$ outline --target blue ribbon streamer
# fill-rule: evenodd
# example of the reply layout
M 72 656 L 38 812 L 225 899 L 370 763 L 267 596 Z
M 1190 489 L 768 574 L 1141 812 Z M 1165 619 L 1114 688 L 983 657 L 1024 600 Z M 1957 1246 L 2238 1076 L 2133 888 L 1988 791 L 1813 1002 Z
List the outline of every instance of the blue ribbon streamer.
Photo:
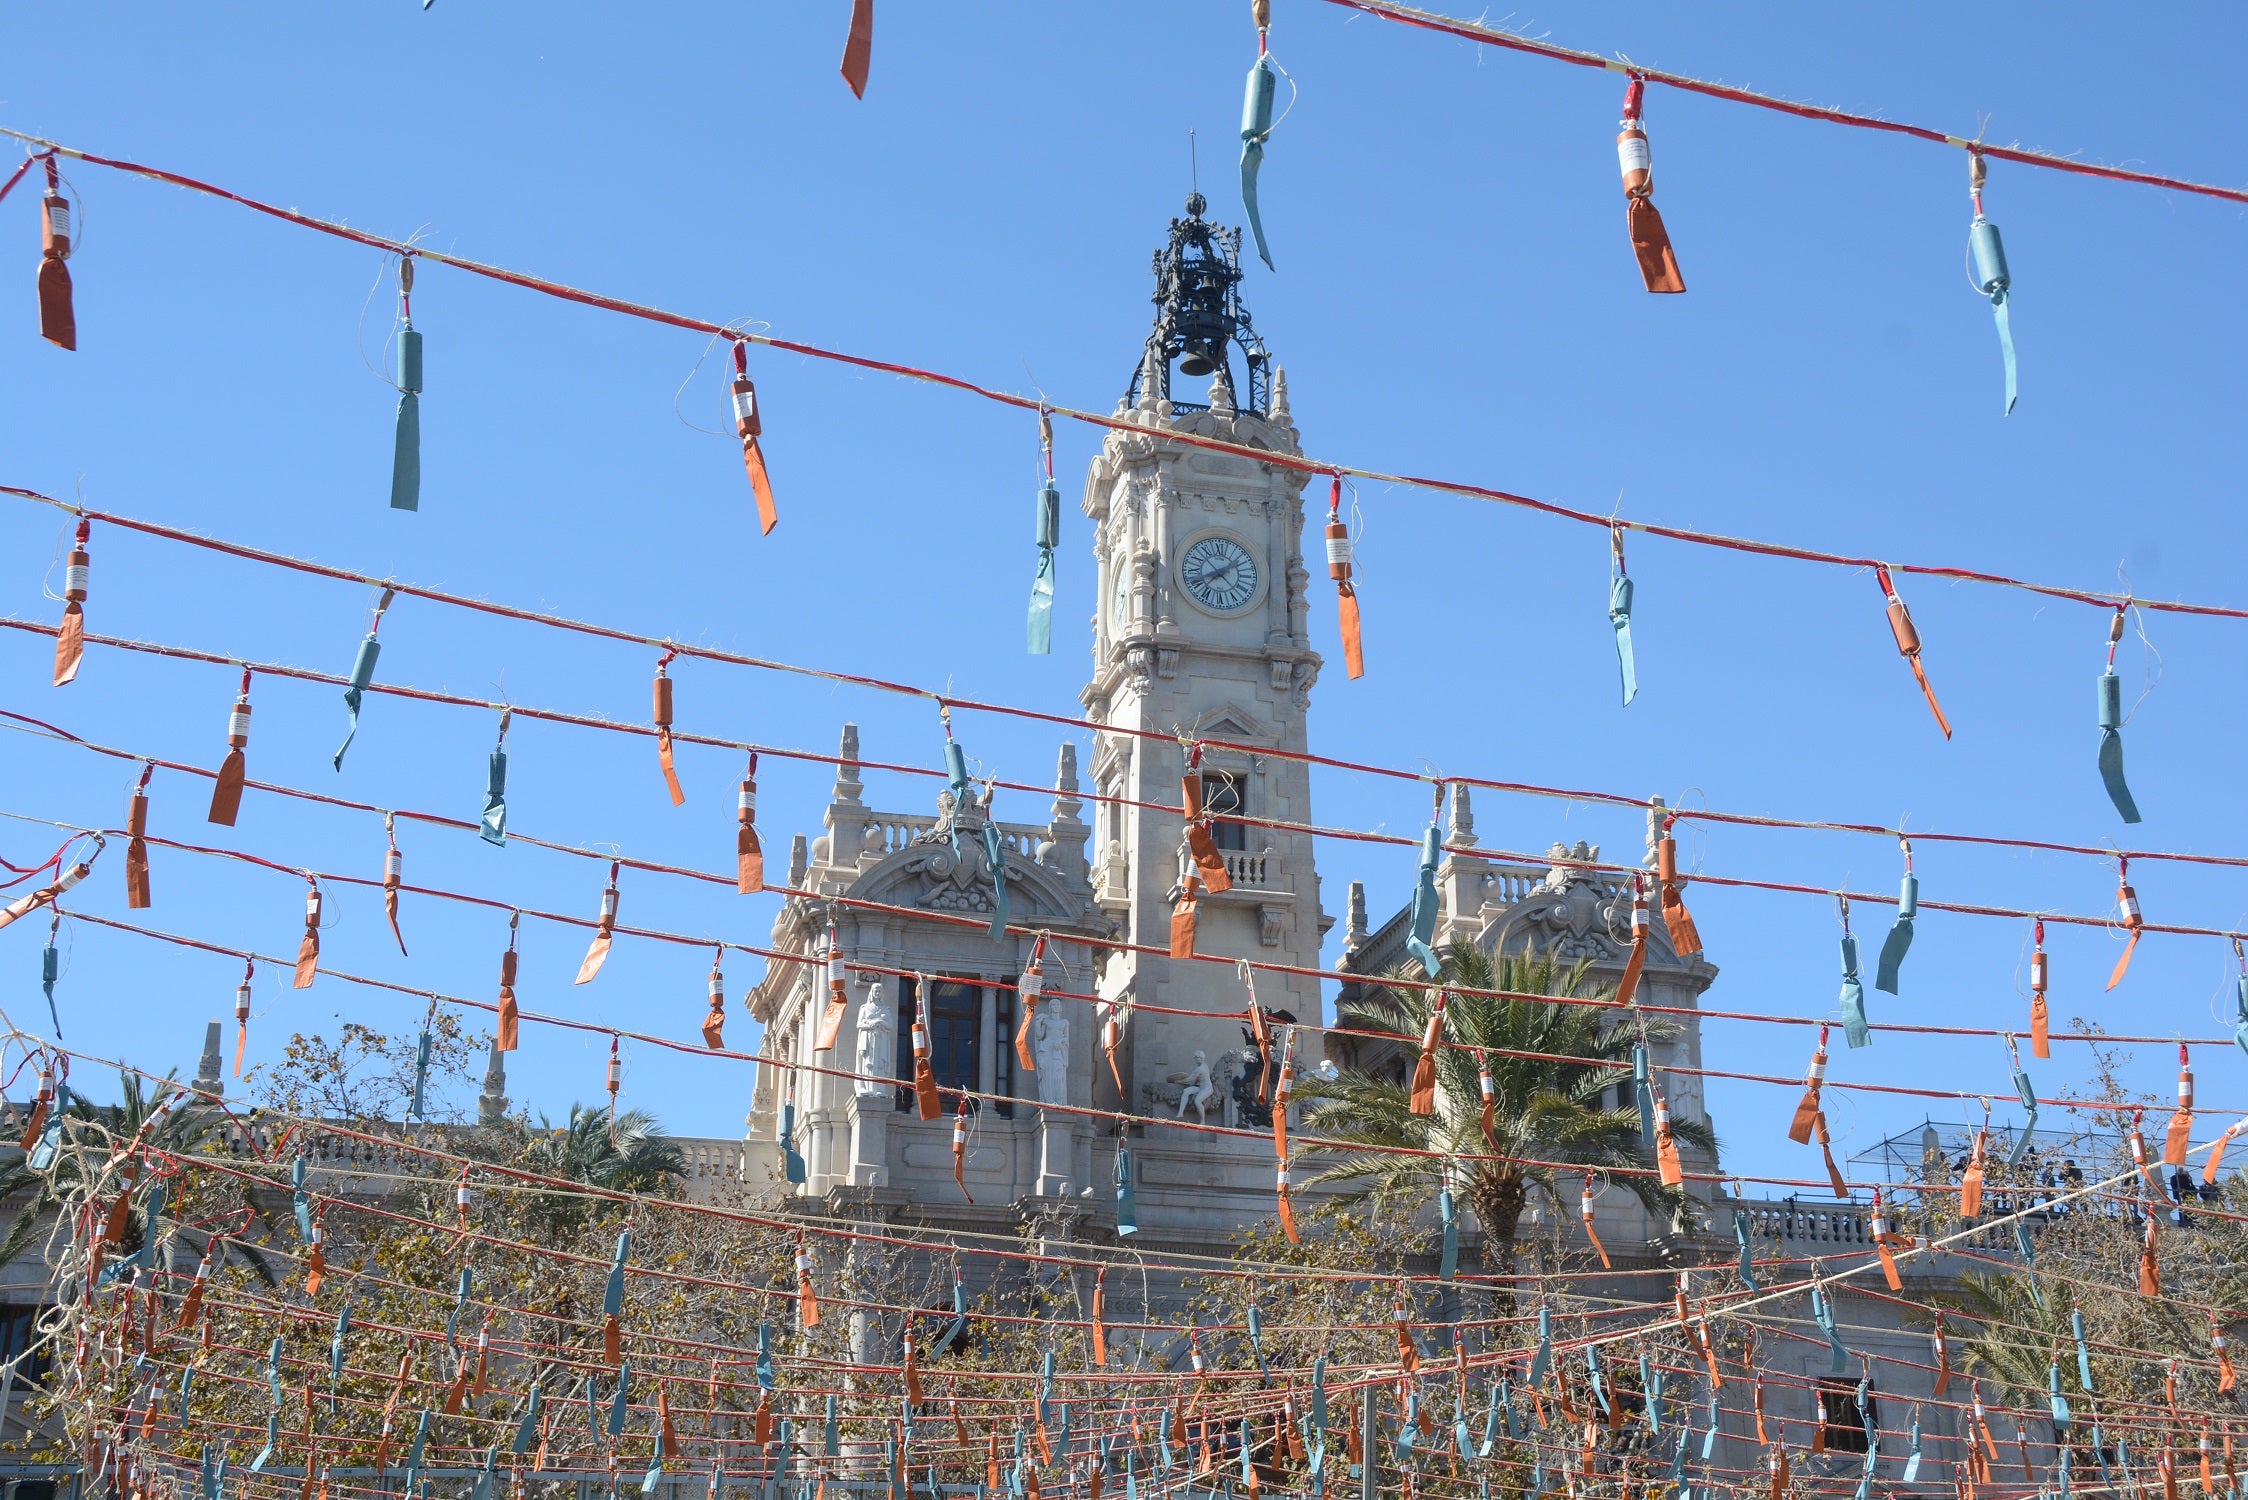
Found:
M 2005 375 L 2005 413 L 2010 415 L 2016 403 L 2018 395 L 2016 354 L 2011 332 L 2008 300 L 2006 292 L 2002 291 L 1992 296 L 1994 316 L 2002 351 Z
M 1240 165 L 1241 193 L 1244 210 L 1259 255 L 1269 269 L 1275 269 L 1262 225 L 1257 192 L 1257 181 L 1272 123 L 1272 106 L 1277 84 L 1277 75 L 1268 57 L 1261 54 L 1247 76 L 1242 135 L 1244 144 Z
M 2121 721 L 2120 680 L 2111 665 L 2097 678 L 2099 719 L 2101 738 L 2098 754 L 2098 769 L 2105 789 L 2120 817 L 2129 825 L 2141 822 L 2140 813 L 2125 779 L 2123 749 L 2120 733 Z
M 1534 1390 L 1540 1387 L 1549 1365 L 1552 1349 L 1552 1330 L 1550 1309 L 1542 1305 L 1538 1311 L 1538 1342 L 1530 1370 L 1528 1384 Z
M 1736 1208 L 1733 1215 L 1735 1236 L 1739 1250 L 1739 1274 L 1745 1286 L 1751 1291 L 1759 1289 L 1753 1270 L 1753 1260 L 1750 1219 L 1745 1209 Z
M 54 990 L 59 974 L 59 951 L 51 940 L 43 949 L 41 964 L 41 979 L 42 989 L 48 1004 L 56 1038 L 61 1040 L 62 1034 L 54 997 Z M 2244 1047 L 2248 1047 L 2248 1042 L 2243 1042 Z
M 1635 699 L 1638 689 L 1631 629 L 1631 614 L 1634 590 L 1633 581 L 1627 576 L 1618 574 L 1612 582 L 1609 615 L 1613 626 L 1621 679 L 1623 706 L 1629 706 Z
M 632 1230 L 628 1229 L 620 1233 L 605 1287 L 604 1300 L 604 1314 L 619 1317 L 623 1309 L 625 1268 L 630 1251 Z
M 1439 1189 L 1438 1204 L 1442 1227 L 1441 1231 L 1440 1280 L 1453 1280 L 1457 1269 L 1459 1248 L 1457 1218 L 1454 1196 L 1448 1185 Z
M 1405 946 L 1409 955 L 1420 962 L 1427 977 L 1432 979 L 1438 976 L 1441 966 L 1432 946 L 1438 909 L 1436 874 L 1442 837 L 1436 822 L 1432 820 L 1424 833 Z
M 1006 884 L 1006 870 L 1003 846 L 1000 831 L 996 823 L 987 819 L 982 826 L 981 840 L 994 885 L 994 911 L 988 934 L 994 940 L 1004 939 L 1010 915 Z
M 1916 876 L 1908 872 L 1903 876 L 1897 919 L 1884 940 L 1877 967 L 1876 989 L 1893 995 L 1898 993 L 1899 969 L 1910 948 L 1914 934 L 1914 921 L 1917 911 L 1918 880 Z
M 1910 1424 L 1908 1454 L 1900 1479 L 1901 1484 L 1910 1485 L 1916 1481 L 1922 1458 L 1920 1421 L 1918 1408 L 1916 1407 Z
M 948 831 L 951 850 L 957 860 L 960 854 L 959 826 L 962 815 L 970 800 L 971 786 L 966 767 L 964 751 L 957 741 L 948 737 L 946 743 L 947 786 L 952 799 L 952 812 Z
M 279 1429 L 279 1412 L 269 1413 L 266 1443 L 247 1467 L 251 1473 L 261 1472 L 267 1463 L 271 1461 L 278 1443 Z
M 2081 1387 L 2087 1395 L 2094 1394 L 2094 1384 L 2089 1358 L 2085 1322 L 2081 1310 L 2072 1309 L 2070 1316 L 2072 1332 L 2076 1344 Z
M 511 1452 L 517 1456 L 530 1451 L 537 1434 L 542 1402 L 543 1388 L 535 1384 L 531 1389 L 529 1401 L 524 1414 L 518 1425 L 511 1447 Z
M 1129 1149 L 1120 1144 L 1116 1152 L 1115 1181 L 1117 1220 L 1117 1232 L 1120 1236 L 1136 1233 L 1138 1229 L 1136 1218 L 1136 1203 L 1132 1182 Z
M 1643 1041 L 1633 1043 L 1632 1054 L 1633 1086 L 1642 1144 L 1651 1148 L 1656 1141 L 1650 1062 L 1646 1045 Z
M 419 1034 L 412 1091 L 408 1109 L 408 1118 L 422 1118 L 425 1113 L 425 1094 L 433 1043 L 432 1033 L 426 1022 Z
M 390 508 L 411 511 L 418 510 L 420 479 L 420 436 L 418 396 L 423 388 L 422 335 L 408 321 L 399 329 L 396 347 L 396 382 L 400 389 L 395 433 L 393 474 L 390 497 Z
M 350 674 L 344 696 L 348 714 L 348 725 L 346 738 L 335 754 L 333 760 L 334 767 L 339 773 L 346 753 L 356 737 L 363 694 L 371 682 L 380 654 L 380 642 L 372 629 L 360 643 Z
M 507 772 L 507 756 L 504 749 L 496 747 L 490 754 L 488 773 L 487 794 L 480 818 L 479 836 L 493 845 L 505 845 L 506 807 L 505 796 Z
M 630 1365 L 628 1358 L 620 1364 L 616 1389 L 612 1397 L 608 1421 L 608 1433 L 613 1439 L 623 1433 L 628 1413 L 628 1398 Z
M 1833 1374 L 1843 1373 L 1847 1363 L 1847 1352 L 1839 1336 L 1831 1303 L 1823 1288 L 1823 1283 L 1814 1280 L 1810 1290 L 1810 1303 L 1815 1320 L 1826 1336 L 1829 1343 Z
M 777 1379 L 772 1352 L 772 1328 L 770 1323 L 761 1321 L 758 1330 L 758 1349 L 755 1366 L 755 1377 L 757 1385 L 764 1390 L 771 1390 L 776 1387 Z
M 1843 978 L 1840 994 L 1840 1007 L 1848 1047 L 1855 1049 L 1870 1045 L 1871 1037 L 1865 1009 L 1863 988 L 1859 973 L 1858 946 L 1854 935 L 1845 931 L 1841 939 L 1841 951 Z
M 2061 1389 L 2061 1379 L 2057 1361 L 2049 1364 L 2049 1388 L 2050 1420 L 2057 1434 L 2064 1432 L 2072 1423 L 2071 1407 Z
M 798 1150 L 795 1141 L 795 1117 L 796 1107 L 792 1101 L 783 1104 L 781 1134 L 785 1157 L 785 1178 L 790 1184 L 801 1185 L 808 1180 L 808 1169 L 804 1158 Z

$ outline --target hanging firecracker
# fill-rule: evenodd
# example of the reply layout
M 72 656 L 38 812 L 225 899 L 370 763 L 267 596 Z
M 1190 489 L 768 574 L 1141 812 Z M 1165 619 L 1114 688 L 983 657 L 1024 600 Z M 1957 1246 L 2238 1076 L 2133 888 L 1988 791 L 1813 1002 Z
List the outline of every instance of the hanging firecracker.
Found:
M 245 667 L 236 700 L 229 714 L 227 734 L 228 751 L 215 777 L 207 821 L 219 826 L 233 826 L 236 822 L 246 779 L 246 752 L 251 722 L 250 688 L 251 670 Z
M 840 71 L 855 97 L 863 98 L 869 77 L 873 26 L 873 0 L 853 0 L 851 16 Z
M 1652 200 L 1651 150 L 1643 123 L 1644 79 L 1634 76 L 1628 81 L 1617 147 L 1624 189 L 1627 196 L 1627 229 L 1646 289 L 1652 293 L 1682 293 L 1686 290 L 1666 227 Z
M 1969 240 L 1972 280 L 1977 290 L 1991 301 L 2004 364 L 2005 413 L 2011 414 L 2018 396 L 2016 356 L 2010 325 L 2010 272 L 1998 226 L 1985 216 L 1982 193 L 1987 179 L 1987 165 L 1980 151 L 1969 150 L 1970 191 L 1973 208 Z
M 1274 110 L 1279 70 L 1269 53 L 1270 0 L 1251 0 L 1252 16 L 1258 35 L 1258 57 L 1247 74 L 1241 131 L 1243 149 L 1240 164 L 1242 205 L 1260 257 L 1269 269 L 1275 269 L 1261 220 L 1258 197 L 1258 179 L 1266 143 L 1275 125 Z
M 1052 618 L 1055 590 L 1056 556 L 1060 523 L 1060 495 L 1054 480 L 1052 422 L 1043 408 L 1039 411 L 1042 479 L 1034 504 L 1034 541 L 1039 555 L 1027 612 L 1026 643 L 1029 654 L 1046 655 L 1051 653 Z
M 399 310 L 395 341 L 394 384 L 400 394 L 395 427 L 393 474 L 389 502 L 392 509 L 418 511 L 421 476 L 420 452 L 419 395 L 423 388 L 422 334 L 412 324 L 411 297 L 414 280 L 414 256 L 409 253 L 399 259 Z
M 736 340 L 732 351 L 735 373 L 730 390 L 730 399 L 737 435 L 742 444 L 745 469 L 752 486 L 759 514 L 762 534 L 770 534 L 777 523 L 777 510 L 760 441 L 762 430 L 761 414 L 754 386 L 747 372 L 747 342 Z
M 1364 668 L 1360 609 L 1354 579 L 1354 544 L 1347 525 L 1340 516 L 1341 476 L 1336 474 L 1331 482 L 1330 511 L 1324 534 L 1330 576 L 1337 586 L 1339 631 L 1343 647 L 1347 676 L 1354 680 L 1364 677 Z

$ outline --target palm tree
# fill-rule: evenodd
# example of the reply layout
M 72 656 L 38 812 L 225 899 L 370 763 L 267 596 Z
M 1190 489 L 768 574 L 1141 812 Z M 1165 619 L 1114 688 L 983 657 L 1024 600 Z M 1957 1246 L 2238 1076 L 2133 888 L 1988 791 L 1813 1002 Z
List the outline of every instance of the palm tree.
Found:
M 1445 1009 L 1445 1035 L 1454 1045 L 1439 1050 L 1434 1114 L 1411 1114 L 1409 1085 L 1378 1072 L 1350 1069 L 1304 1090 L 1307 1128 L 1312 1134 L 1368 1147 L 1407 1147 L 1440 1154 L 1433 1157 L 1334 1147 L 1315 1148 L 1334 1158 L 1307 1183 L 1344 1185 L 1356 1197 L 1398 1193 L 1420 1202 L 1433 1200 L 1442 1163 L 1451 1161 L 1455 1193 L 1472 1208 L 1485 1233 L 1485 1269 L 1500 1277 L 1514 1274 L 1520 1219 L 1536 1193 L 1561 1213 L 1575 1211 L 1553 1162 L 1592 1171 L 1645 1165 L 1636 1108 L 1604 1108 L 1602 1093 L 1632 1076 L 1629 1056 L 1638 1032 L 1595 1005 L 1549 1003 L 1454 991 Z M 1589 961 L 1563 971 L 1549 951 L 1493 955 L 1470 942 L 1445 949 L 1439 981 L 1459 990 L 1585 997 Z M 1364 988 L 1338 1008 L 1339 1027 L 1390 1035 L 1415 1046 L 1424 1031 L 1436 992 L 1421 988 Z M 1668 1219 L 1685 1210 L 1686 1196 L 1647 1174 L 1614 1178 L 1653 1213 Z M 1477 1055 L 1469 1049 L 1486 1049 L 1495 1092 L 1497 1153 L 1483 1137 Z M 1705 1122 L 1672 1116 L 1675 1139 L 1714 1152 L 1717 1140 Z M 1394 972 L 1394 979 L 1422 980 L 1422 970 L 1414 963 Z M 1650 1040 L 1667 1039 L 1677 1029 L 1647 1022 Z
M 150 1121 L 174 1102 L 182 1088 L 168 1076 L 147 1093 L 138 1074 L 120 1069 L 122 1102 L 115 1106 L 93 1106 L 73 1087 L 68 1104 L 59 1110 L 56 1154 L 35 1170 L 25 1156 L 0 1170 L 0 1203 L 26 1195 L 0 1241 L 0 1265 L 12 1261 L 29 1247 L 62 1205 L 116 1192 L 113 1153 L 127 1142 L 139 1138 L 150 1147 L 173 1154 L 191 1154 L 213 1127 L 208 1113 L 191 1108 L 170 1110 L 150 1125 Z M 145 1192 L 141 1192 L 131 1213 L 122 1250 L 127 1254 L 138 1249 L 146 1233 Z
M 645 1110 L 633 1110 L 616 1115 L 612 1131 L 609 1108 L 572 1105 L 566 1127 L 555 1127 L 542 1116 L 541 1131 L 530 1138 L 524 1161 L 530 1170 L 611 1191 L 665 1195 L 687 1175 L 686 1155 Z M 580 1224 L 589 1216 L 591 1206 L 584 1200 L 556 1192 L 538 1198 L 539 1209 L 557 1228 Z

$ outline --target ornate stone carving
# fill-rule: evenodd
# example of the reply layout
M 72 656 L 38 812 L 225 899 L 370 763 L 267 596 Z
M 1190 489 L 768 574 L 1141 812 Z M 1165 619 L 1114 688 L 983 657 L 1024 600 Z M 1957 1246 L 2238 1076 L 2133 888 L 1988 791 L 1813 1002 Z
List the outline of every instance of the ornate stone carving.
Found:
M 1266 904 L 1259 907 L 1260 928 L 1258 932 L 1262 946 L 1278 948 L 1286 935 L 1288 911 L 1286 906 Z
M 1158 648 L 1156 659 L 1157 675 L 1164 680 L 1171 680 L 1176 678 L 1180 660 L 1180 653 L 1178 649 L 1170 647 Z
M 856 1091 L 862 1096 L 884 1094 L 895 1086 L 895 1023 L 886 1000 L 884 986 L 878 982 L 867 986 L 866 995 L 856 1015 Z
M 1545 878 L 1511 914 L 1508 925 L 1524 933 L 1532 949 L 1551 950 L 1558 962 L 1569 965 L 1582 960 L 1605 961 L 1619 959 L 1629 946 L 1629 895 L 1619 895 L 1610 881 L 1593 872 L 1562 861 L 1597 863 L 1599 849 L 1582 841 L 1572 846 L 1555 843 L 1547 856 L 1556 862 Z

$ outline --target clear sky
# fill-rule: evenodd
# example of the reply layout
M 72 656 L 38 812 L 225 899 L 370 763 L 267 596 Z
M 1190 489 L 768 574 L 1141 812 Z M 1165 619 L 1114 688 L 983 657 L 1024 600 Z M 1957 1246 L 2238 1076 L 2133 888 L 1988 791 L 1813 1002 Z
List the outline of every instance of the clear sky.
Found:
M 1658 192 L 1691 292 L 1660 299 L 1638 289 L 1613 152 L 1621 79 L 1424 34 L 1307 0 L 1278 0 L 1273 47 L 1302 93 L 1270 145 L 1262 192 L 1278 273 L 1253 266 L 1245 290 L 1313 455 L 1476 481 L 1651 520 L 2105 589 L 2244 604 L 2236 451 L 2245 217 L 2236 206 L 1997 163 L 1986 195 L 2013 264 L 2022 401 L 2004 418 L 1993 319 L 1962 271 L 1969 208 L 1960 153 L 1654 89 L 1647 105 Z M 1214 217 L 1238 223 L 1234 132 L 1254 35 L 1239 3 L 942 6 L 882 0 L 867 99 L 836 77 L 848 5 L 508 6 L 396 1 L 347 7 L 36 7 L 14 15 L 0 123 L 202 177 L 315 214 L 683 311 L 1105 409 L 1129 379 L 1150 317 L 1148 256 L 1189 189 L 1191 130 Z M 1088 665 L 1090 530 L 1074 503 L 1096 433 L 1060 431 L 1065 509 L 1054 655 L 1022 654 L 1036 434 L 1032 418 L 915 384 L 764 351 L 754 356 L 783 523 L 757 533 L 701 340 L 425 267 L 415 298 L 428 364 L 422 511 L 386 509 L 393 394 L 372 372 L 392 314 L 384 259 L 182 191 L 79 166 L 78 354 L 35 337 L 33 193 L 0 206 L 17 282 L 0 325 L 0 480 L 356 568 L 720 646 L 1072 712 Z M 2124 836 L 2093 771 L 2104 612 L 1973 585 L 1905 584 L 1957 738 L 1942 742 L 1892 645 L 1872 578 L 1634 538 L 1640 699 L 1617 706 L 1602 533 L 1483 503 L 1369 486 L 1361 564 L 1370 674 L 1344 681 L 1323 584 L 1312 617 L 1331 665 L 1311 708 L 1316 749 L 1413 768 L 1663 796 L 1733 810 L 2104 843 Z M 2223 6 L 2145 12 L 1556 5 L 1503 18 L 1561 43 L 1950 130 L 2220 182 L 2242 178 L 2241 15 Z M 2138 847 L 2248 854 L 2238 781 L 2244 624 L 2155 616 L 2122 652 Z M 342 672 L 367 619 L 360 593 L 98 530 L 92 628 Z M 685 750 L 686 808 L 670 808 L 647 742 L 518 723 L 509 807 L 520 831 L 722 870 L 731 845 L 733 758 Z M 328 766 L 345 718 L 334 690 L 269 681 L 258 688 L 252 774 L 376 803 L 476 816 L 495 724 L 487 714 L 375 700 L 341 775 Z M 642 721 L 653 656 L 405 602 L 385 624 L 384 680 Z M 115 745 L 209 765 L 222 752 L 230 673 L 93 651 L 77 685 L 51 690 L 47 641 L 0 638 L 4 704 Z M 231 1011 L 232 965 L 75 925 L 58 998 L 69 1042 L 191 1072 L 203 1021 Z M 692 663 L 676 671 L 683 728 L 824 750 L 855 719 L 869 759 L 939 763 L 935 713 L 864 693 Z M 2231 954 L 2218 941 L 2149 937 L 2121 989 L 2101 992 L 2121 938 L 2075 928 L 2052 934 L 2055 1014 L 2152 1036 L 2229 1030 Z M 1807 1015 L 1833 1006 L 1838 977 L 1831 903 L 1697 887 L 1722 1008 Z M 622 942 L 596 985 L 570 989 L 582 932 L 525 928 L 524 1004 L 694 1038 L 708 954 Z M 2025 1026 L 2027 923 L 1928 913 L 1885 1019 Z M 401 959 L 368 892 L 335 892 L 325 954 L 338 968 L 489 998 L 505 933 L 496 915 L 410 900 Z M 280 953 L 294 946 L 302 887 L 290 877 L 159 852 L 153 925 Z M 2092 859 L 1921 847 L 1924 898 L 2085 913 L 2113 911 L 2115 870 Z M 592 916 L 600 874 L 581 860 L 409 829 L 408 879 Z M 1719 830 L 1689 837 L 1687 859 L 1712 873 L 1893 890 L 1900 859 L 1883 839 Z M 120 823 L 131 767 L 0 736 L 7 811 Z M 628 1048 L 624 1095 L 684 1134 L 738 1133 L 748 1070 Z M 228 842 L 284 864 L 380 873 L 377 821 L 253 798 Z M 1883 1036 L 1833 1076 L 2004 1095 L 2002 1046 Z M 1636 859 L 1639 817 L 1579 803 L 1482 795 L 1477 831 L 1500 849 L 1582 838 Z M 294 995 L 270 972 L 259 980 L 252 1056 L 345 1014 L 410 1032 L 415 1007 L 329 981 Z M 1812 1154 L 1782 1141 L 1792 1090 L 1717 1083 L 1710 1102 L 1733 1166 L 1815 1176 Z M 52 621 L 64 518 L 0 503 L 0 610 Z M 625 920 L 762 942 L 775 902 L 628 877 Z M 547 1114 L 601 1096 L 602 1044 L 528 1027 L 511 1091 Z M 2146 865 L 2132 871 L 2151 920 L 2239 926 L 2248 906 L 2238 873 Z M 1321 822 L 1416 832 L 1426 793 L 1408 785 L 1321 774 Z M 1329 912 L 1363 878 L 1379 914 L 1407 899 L 1410 851 L 1339 843 L 1319 863 Z M 1050 775 L 1060 731 L 969 719 L 960 732 L 982 767 L 1014 780 Z M 1799 1075 L 1803 1031 L 1711 1022 L 1712 1066 Z M 768 764 L 761 821 L 777 857 L 827 800 L 828 775 Z M 1971 1104 L 1834 1096 L 1842 1152 Z M 44 1022 L 31 923 L 5 934 L 8 1013 Z M 202 840 L 204 784 L 158 775 L 153 830 Z M 2212 1050 L 2201 1067 L 2205 1106 L 2241 1103 L 2244 1060 Z M 931 784 L 874 775 L 871 803 L 926 810 Z M 123 914 L 119 850 L 81 905 Z M 2034 1071 L 2050 1093 L 2084 1078 L 2084 1048 Z M 2165 1049 L 2142 1047 L 2132 1077 L 2167 1097 Z M 45 854 L 49 834 L 0 828 L 8 859 Z M 1043 818 L 1043 800 L 1002 793 L 1002 817 Z M 1862 910 L 1869 973 L 1888 913 Z

